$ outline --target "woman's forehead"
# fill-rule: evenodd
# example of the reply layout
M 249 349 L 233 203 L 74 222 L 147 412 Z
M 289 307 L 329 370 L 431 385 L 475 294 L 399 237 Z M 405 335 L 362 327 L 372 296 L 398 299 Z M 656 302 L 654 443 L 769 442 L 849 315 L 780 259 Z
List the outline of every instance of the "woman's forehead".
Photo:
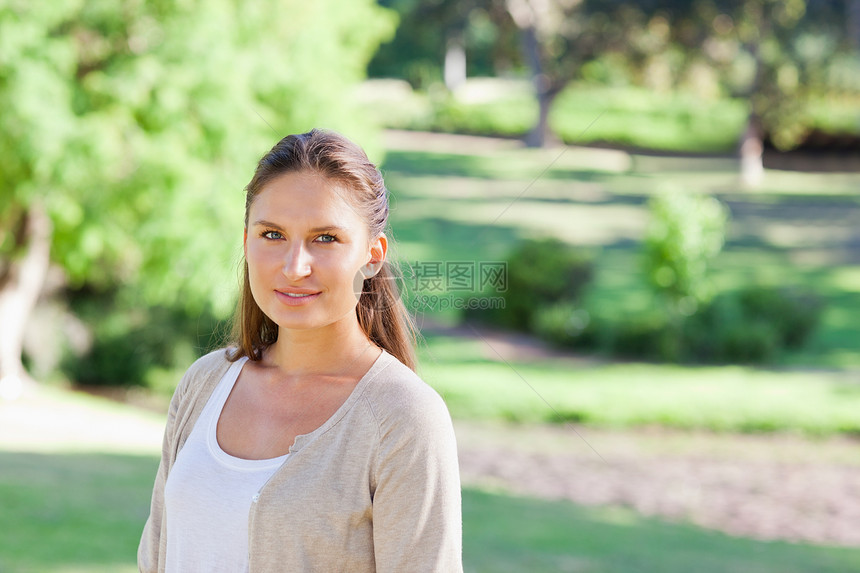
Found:
M 347 192 L 341 184 L 318 174 L 306 172 L 295 172 L 282 175 L 265 184 L 251 204 L 249 211 L 249 221 L 253 223 L 259 219 L 271 220 L 278 219 L 284 224 L 295 222 L 310 223 L 314 225 L 334 225 L 345 227 L 360 225 L 364 223 L 360 215 L 345 197 Z

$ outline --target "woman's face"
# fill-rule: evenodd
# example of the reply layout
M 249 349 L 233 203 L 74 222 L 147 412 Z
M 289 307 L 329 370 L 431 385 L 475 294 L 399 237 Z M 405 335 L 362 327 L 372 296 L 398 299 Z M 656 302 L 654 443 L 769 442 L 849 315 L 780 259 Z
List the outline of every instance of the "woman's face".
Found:
M 282 329 L 312 329 L 324 327 L 343 320 L 355 320 L 355 309 L 362 286 L 368 263 L 376 270 L 384 258 L 387 245 L 384 235 L 370 242 L 367 226 L 361 217 L 340 195 L 335 183 L 316 173 L 304 171 L 284 174 L 269 182 L 258 194 L 250 207 L 244 245 L 252 295 L 262 311 Z

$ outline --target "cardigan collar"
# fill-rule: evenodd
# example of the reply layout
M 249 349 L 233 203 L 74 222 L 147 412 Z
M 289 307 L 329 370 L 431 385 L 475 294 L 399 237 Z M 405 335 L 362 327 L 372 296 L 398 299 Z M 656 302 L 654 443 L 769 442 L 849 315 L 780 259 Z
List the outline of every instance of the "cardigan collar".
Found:
M 297 435 L 289 450 L 289 454 L 294 454 L 319 436 L 325 433 L 333 427 L 349 412 L 378 374 L 384 370 L 395 358 L 383 348 L 380 354 L 368 370 L 362 377 L 344 402 L 329 419 L 316 429 L 309 433 Z

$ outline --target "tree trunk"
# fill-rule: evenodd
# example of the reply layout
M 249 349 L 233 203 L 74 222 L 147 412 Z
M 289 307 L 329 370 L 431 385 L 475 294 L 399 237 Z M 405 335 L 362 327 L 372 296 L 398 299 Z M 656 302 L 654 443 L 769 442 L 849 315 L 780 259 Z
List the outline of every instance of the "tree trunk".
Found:
M 16 222 L 14 233 L 14 249 L 10 260 L 4 262 L 0 270 L 0 396 L 15 397 L 27 378 L 22 362 L 22 350 L 24 333 L 27 322 L 42 290 L 49 265 L 52 229 L 49 217 L 40 204 L 32 204 L 22 211 Z
M 444 62 L 444 68 L 443 72 L 445 84 L 449 91 L 453 92 L 462 85 L 464 84 L 467 78 L 467 63 L 464 42 L 461 34 L 454 34 L 448 40 Z
M 523 51 L 532 73 L 532 81 L 539 106 L 539 114 L 537 122 L 525 138 L 525 142 L 528 147 L 543 147 L 547 144 L 550 134 L 548 119 L 551 106 L 558 92 L 552 88 L 550 80 L 544 72 L 540 51 L 540 47 L 537 32 L 534 26 L 521 27 Z
M 740 180 L 743 187 L 756 188 L 760 186 L 763 178 L 763 146 L 761 122 L 754 112 L 750 112 L 746 128 L 741 138 L 739 147 L 740 161 Z
M 847 5 L 847 27 L 849 39 L 854 50 L 860 52 L 860 0 L 848 0 Z
M 507 0 L 506 5 L 508 11 L 521 33 L 522 48 L 524 57 L 530 68 L 532 81 L 539 106 L 539 114 L 537 122 L 523 140 L 528 147 L 544 147 L 554 139 L 548 121 L 551 107 L 557 96 L 566 83 L 562 81 L 560 77 L 556 77 L 554 81 L 546 71 L 538 31 L 541 22 L 547 14 L 550 6 L 543 2 L 530 2 L 526 0 Z
M 526 137 L 525 142 L 528 147 L 544 147 L 550 143 L 554 138 L 548 122 L 550 110 L 559 92 L 551 89 L 541 89 L 540 86 L 536 85 L 537 96 L 539 105 L 539 114 L 538 121 Z
M 763 178 L 763 145 L 764 127 L 761 116 L 762 110 L 760 106 L 762 99 L 759 95 L 762 85 L 764 69 L 760 49 L 760 40 L 757 38 L 747 46 L 753 58 L 755 67 L 753 81 L 746 95 L 749 105 L 747 124 L 739 142 L 740 170 L 740 182 L 743 187 L 754 189 L 759 187 Z M 768 22 L 760 11 L 757 15 L 759 33 L 763 35 L 767 32 Z

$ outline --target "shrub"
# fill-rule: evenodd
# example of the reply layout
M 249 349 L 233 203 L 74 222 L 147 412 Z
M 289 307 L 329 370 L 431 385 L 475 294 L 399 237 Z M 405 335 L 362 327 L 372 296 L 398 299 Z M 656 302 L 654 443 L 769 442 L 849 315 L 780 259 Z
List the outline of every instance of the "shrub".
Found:
M 721 251 L 724 241 L 727 211 L 716 199 L 708 196 L 670 192 L 653 197 L 649 204 L 652 219 L 645 242 L 644 251 L 644 261 L 646 273 L 651 286 L 668 304 L 670 313 L 687 316 L 694 313 L 699 305 L 708 301 L 711 295 L 711 288 L 707 277 L 708 263 Z
M 802 347 L 818 325 L 823 308 L 823 303 L 820 297 L 812 293 L 794 290 L 763 287 L 752 287 L 739 292 L 739 300 L 743 312 L 753 320 L 766 322 L 772 324 L 779 338 L 780 343 L 787 348 L 794 349 Z
M 819 297 L 811 293 L 778 288 L 757 286 L 743 289 L 739 291 L 722 293 L 694 315 L 685 320 L 681 332 L 686 357 L 692 361 L 719 363 L 762 363 L 772 361 L 783 351 L 802 347 L 811 335 L 819 322 L 823 306 Z
M 502 326 L 525 331 L 532 331 L 534 315 L 541 309 L 558 303 L 577 304 L 593 276 L 593 264 L 588 256 L 561 240 L 551 239 L 530 239 L 522 242 L 507 256 L 507 269 L 508 279 L 507 288 L 503 295 L 505 308 L 490 312 L 482 313 L 481 317 Z
M 639 315 L 611 321 L 589 314 L 587 310 L 578 304 L 563 302 L 540 307 L 533 316 L 533 331 L 542 338 L 560 346 L 580 350 L 598 350 L 615 357 L 662 362 L 688 362 L 706 364 L 759 364 L 773 362 L 785 351 L 802 347 L 814 331 L 823 308 L 819 298 L 810 293 L 766 287 L 750 287 L 739 291 L 720 293 L 690 316 L 682 316 L 676 321 L 657 313 Z
M 183 310 L 160 306 L 135 308 L 117 299 L 110 293 L 98 295 L 87 293 L 73 297 L 73 308 L 91 330 L 93 343 L 83 354 L 68 353 L 61 367 L 64 375 L 75 383 L 83 385 L 126 386 L 144 385 L 150 370 L 154 368 L 187 368 L 193 360 L 218 344 L 219 323 L 215 317 L 206 312 L 194 317 Z
M 543 339 L 557 346 L 580 349 L 602 349 L 605 345 L 604 336 L 606 332 L 582 305 L 568 301 L 563 301 L 558 303 L 542 306 L 537 309 L 532 316 L 532 329 L 534 333 Z
M 681 342 L 673 331 L 672 326 L 663 317 L 655 316 L 643 316 L 641 317 L 629 317 L 624 321 L 608 325 L 609 331 L 608 336 L 611 341 L 610 348 L 612 354 L 621 358 L 648 360 L 662 362 L 666 361 L 671 362 L 678 361 L 683 352 Z

